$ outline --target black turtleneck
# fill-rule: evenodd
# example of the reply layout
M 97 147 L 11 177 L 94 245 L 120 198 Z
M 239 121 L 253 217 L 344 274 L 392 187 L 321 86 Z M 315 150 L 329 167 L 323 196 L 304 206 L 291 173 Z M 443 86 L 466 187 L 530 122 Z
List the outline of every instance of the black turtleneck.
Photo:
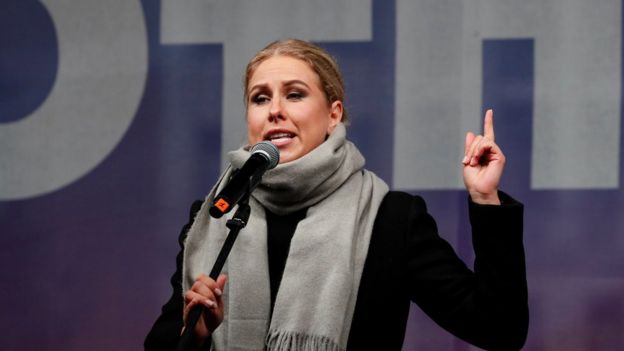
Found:
M 285 215 L 278 215 L 266 210 L 267 232 L 268 258 L 270 284 L 271 304 L 271 312 L 273 308 L 288 256 L 290 244 L 297 225 L 299 221 L 306 217 L 307 208 Z

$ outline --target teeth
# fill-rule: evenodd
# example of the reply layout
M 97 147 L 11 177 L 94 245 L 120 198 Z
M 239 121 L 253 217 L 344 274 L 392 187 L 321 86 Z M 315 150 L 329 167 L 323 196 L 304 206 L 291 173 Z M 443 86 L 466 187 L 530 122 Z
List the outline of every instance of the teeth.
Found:
M 284 138 L 288 137 L 292 137 L 293 136 L 289 133 L 278 133 L 270 135 L 269 139 L 273 140 L 274 139 Z

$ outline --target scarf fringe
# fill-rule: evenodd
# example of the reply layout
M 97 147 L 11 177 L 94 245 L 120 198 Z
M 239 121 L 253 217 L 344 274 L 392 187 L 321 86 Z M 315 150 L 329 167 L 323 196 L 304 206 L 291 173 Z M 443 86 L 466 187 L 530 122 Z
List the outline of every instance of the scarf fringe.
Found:
M 272 330 L 268 333 L 266 341 L 268 351 L 286 351 L 290 350 L 303 351 L 343 351 L 336 342 L 325 336 L 312 335 L 291 331 L 280 331 Z

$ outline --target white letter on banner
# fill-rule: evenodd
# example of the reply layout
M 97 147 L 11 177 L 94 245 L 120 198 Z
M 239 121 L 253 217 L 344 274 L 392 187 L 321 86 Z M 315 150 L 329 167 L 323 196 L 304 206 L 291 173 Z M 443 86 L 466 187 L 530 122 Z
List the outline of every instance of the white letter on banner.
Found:
M 458 189 L 463 188 L 458 163 L 463 151 L 464 131 L 479 129 L 482 91 L 482 43 L 484 39 L 509 39 L 530 37 L 535 39 L 535 75 L 531 187 L 537 189 L 618 188 L 619 166 L 621 78 L 621 0 L 576 1 L 554 0 L 483 0 L 464 2 L 458 0 L 420 1 L 399 0 L 397 4 L 397 86 L 395 128 L 395 160 L 410 160 L 410 162 L 394 162 L 394 186 L 405 189 Z
M 247 61 L 260 49 L 271 41 L 286 37 L 295 37 L 315 41 L 370 41 L 372 37 L 372 7 L 371 0 L 362 1 L 356 0 L 324 0 L 320 1 L 294 0 L 289 1 L 271 0 L 242 1 L 238 0 L 222 1 L 191 0 L 182 2 L 163 0 L 161 4 L 161 41 L 167 44 L 223 43 L 224 67 L 222 133 L 222 146 L 221 159 L 225 160 L 225 153 L 246 143 L 246 120 L 242 94 L 241 80 Z
M 119 142 L 132 121 L 142 96 L 147 74 L 147 38 L 142 9 L 139 1 L 62 1 L 42 0 L 54 22 L 59 45 L 59 65 L 56 80 L 48 96 L 41 106 L 26 118 L 10 123 L 0 125 L 0 199 L 22 199 L 47 193 L 58 189 L 76 180 L 91 170 L 105 158 Z

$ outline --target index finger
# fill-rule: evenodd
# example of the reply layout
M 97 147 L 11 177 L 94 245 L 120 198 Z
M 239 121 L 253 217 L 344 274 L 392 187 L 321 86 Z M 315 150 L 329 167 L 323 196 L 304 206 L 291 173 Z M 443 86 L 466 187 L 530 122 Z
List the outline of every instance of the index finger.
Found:
M 492 109 L 488 109 L 485 114 L 484 123 L 484 136 L 491 140 L 491 141 L 495 141 L 495 137 L 493 121 L 493 111 Z

